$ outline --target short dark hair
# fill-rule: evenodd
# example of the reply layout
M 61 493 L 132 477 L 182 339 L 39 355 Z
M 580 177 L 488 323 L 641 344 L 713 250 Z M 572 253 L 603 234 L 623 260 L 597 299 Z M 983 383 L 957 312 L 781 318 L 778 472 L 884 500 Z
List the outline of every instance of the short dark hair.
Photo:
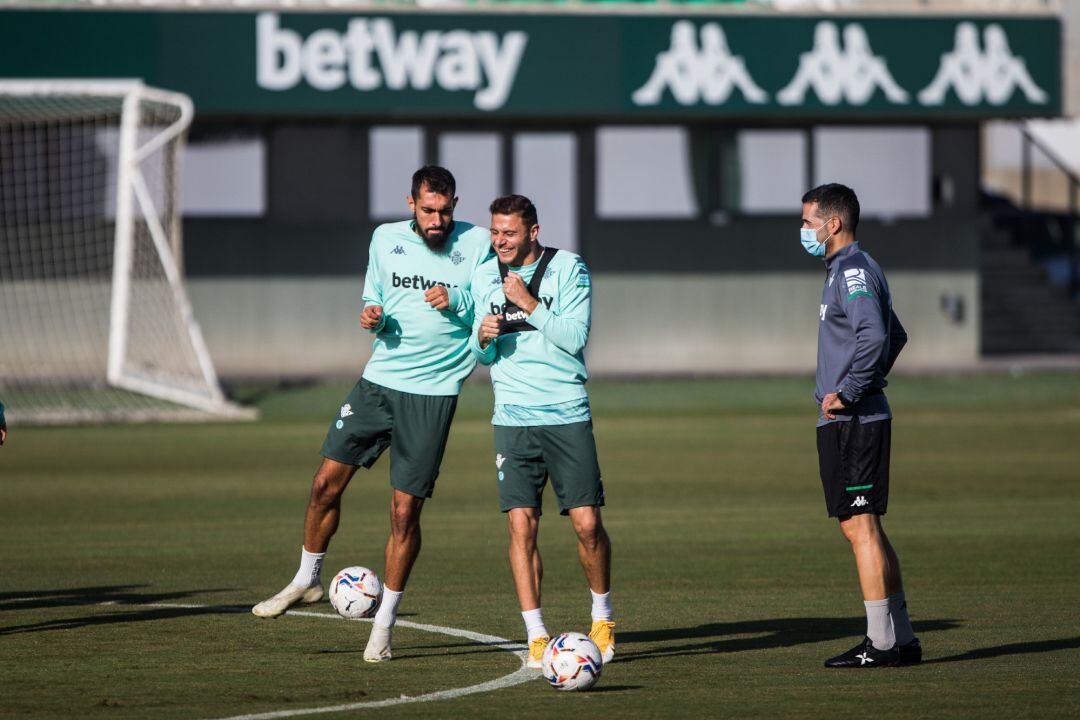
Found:
M 837 183 L 830 183 L 821 185 L 805 193 L 802 199 L 802 203 L 817 203 L 819 216 L 836 216 L 840 217 L 844 227 L 854 234 L 857 228 L 860 216 L 860 207 L 858 199 L 854 191 L 848 187 Z
M 440 166 L 427 165 L 422 167 L 413 174 L 412 179 L 411 195 L 414 199 L 418 199 L 422 189 L 425 185 L 430 192 L 452 198 L 456 197 L 456 182 L 450 171 Z
M 527 230 L 538 224 L 537 210 L 531 200 L 525 196 L 513 194 L 497 198 L 491 203 L 489 210 L 492 215 L 498 214 L 505 215 L 520 215 Z

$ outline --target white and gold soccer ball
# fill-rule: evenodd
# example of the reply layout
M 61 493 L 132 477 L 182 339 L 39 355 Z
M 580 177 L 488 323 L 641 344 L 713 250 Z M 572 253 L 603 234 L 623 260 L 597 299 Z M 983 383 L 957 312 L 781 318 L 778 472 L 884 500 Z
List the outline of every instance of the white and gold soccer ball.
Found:
M 337 573 L 330 586 L 329 593 L 330 603 L 341 616 L 350 619 L 372 617 L 377 611 L 382 595 L 382 582 L 372 570 L 361 566 L 349 566 Z
M 602 654 L 598 647 L 587 635 L 576 632 L 566 632 L 555 637 L 548 644 L 542 657 L 542 674 L 555 689 L 563 691 L 582 691 L 591 688 L 599 679 L 602 669 Z

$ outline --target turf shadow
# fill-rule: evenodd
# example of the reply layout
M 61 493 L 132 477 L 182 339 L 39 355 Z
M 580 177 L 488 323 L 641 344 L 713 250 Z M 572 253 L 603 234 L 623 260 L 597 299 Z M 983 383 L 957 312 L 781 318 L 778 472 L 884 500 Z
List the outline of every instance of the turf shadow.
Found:
M 862 637 L 865 633 L 866 623 L 865 617 L 845 618 L 788 618 L 721 623 L 713 623 L 691 627 L 622 632 L 617 635 L 618 658 L 619 663 L 684 655 L 710 654 L 773 649 Z M 959 621 L 947 619 L 918 621 L 915 626 L 918 633 L 953 629 L 959 626 Z M 640 651 L 625 651 L 626 646 L 645 643 L 661 645 Z M 679 642 L 704 640 L 704 642 Z
M 1010 655 L 1034 654 L 1066 649 L 1080 649 L 1080 636 L 1075 637 L 1052 640 L 1025 642 L 975 649 L 962 654 L 924 660 L 923 664 L 986 660 L 993 658 Z
M 0 612 L 35 609 L 50 607 L 111 604 L 137 605 L 178 601 L 197 595 L 232 591 L 232 588 L 218 588 L 162 593 L 134 592 L 151 586 L 145 584 L 130 585 L 95 586 L 80 588 L 16 591 L 0 593 Z
M 165 620 L 189 616 L 223 614 L 231 614 L 250 611 L 248 607 L 208 606 L 206 607 L 189 607 L 177 608 L 147 607 L 143 609 L 73 618 L 67 618 L 14 626 L 0 627 L 0 636 L 26 633 L 68 630 L 114 624 Z

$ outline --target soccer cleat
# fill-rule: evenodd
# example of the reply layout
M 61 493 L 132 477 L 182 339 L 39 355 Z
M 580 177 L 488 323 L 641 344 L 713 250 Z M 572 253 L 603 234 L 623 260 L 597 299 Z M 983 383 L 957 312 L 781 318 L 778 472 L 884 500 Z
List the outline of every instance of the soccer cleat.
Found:
M 899 664 L 900 656 L 899 650 L 895 647 L 885 650 L 879 650 L 874 647 L 870 639 L 866 637 L 863 641 L 850 650 L 825 661 L 825 668 L 872 668 L 893 666 Z
M 391 643 L 392 629 L 373 622 L 369 639 L 363 657 L 366 662 L 375 663 L 387 661 L 392 659 Z
M 543 655 L 550 638 L 546 636 L 540 636 L 529 642 L 529 651 L 527 667 L 531 669 L 542 669 L 542 665 Z
M 921 663 L 922 659 L 922 652 L 921 643 L 917 637 L 903 645 L 897 645 L 896 648 L 899 653 L 899 665 L 916 665 Z
M 615 639 L 613 630 L 615 626 L 614 621 L 604 620 L 593 621 L 589 637 L 597 646 L 601 652 L 604 665 L 612 661 L 615 649 Z
M 275 618 L 285 613 L 288 608 L 298 603 L 314 603 L 322 599 L 324 592 L 322 585 L 318 583 L 306 588 L 290 584 L 272 597 L 256 605 L 251 609 L 254 615 L 265 618 Z

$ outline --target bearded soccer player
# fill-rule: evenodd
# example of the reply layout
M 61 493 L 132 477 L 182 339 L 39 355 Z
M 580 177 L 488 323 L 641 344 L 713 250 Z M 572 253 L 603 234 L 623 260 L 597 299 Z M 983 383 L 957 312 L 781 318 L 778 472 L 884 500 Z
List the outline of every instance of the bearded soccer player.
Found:
M 407 202 L 413 219 L 379 226 L 371 238 L 360 325 L 375 335 L 372 355 L 361 377 L 332 421 L 321 452 L 324 459 L 313 480 L 306 516 L 301 561 L 295 577 L 281 592 L 252 608 L 257 617 L 277 617 L 297 602 L 312 603 L 322 598 L 321 565 L 329 543 L 338 525 L 342 494 L 359 467 L 370 468 L 388 447 L 391 454 L 391 530 L 385 553 L 384 594 L 363 656 L 368 663 L 391 659 L 391 637 L 398 606 L 421 545 L 420 514 L 426 498 L 431 498 L 462 383 L 476 365 L 468 344 L 472 326 L 472 298 L 467 286 L 474 271 L 490 254 L 489 232 L 452 218 L 457 200 L 454 177 L 444 168 L 428 165 L 415 172 Z
M 829 516 L 838 518 L 840 529 L 853 550 L 867 618 L 867 637 L 850 650 L 824 662 L 830 668 L 872 668 L 921 662 L 922 650 L 909 619 L 898 558 L 880 521 L 888 506 L 890 448 L 892 412 L 884 392 L 887 376 L 908 337 L 892 307 L 891 294 L 883 270 L 859 245 L 855 237 L 860 211 L 857 195 L 848 187 L 829 183 L 809 191 L 803 197 L 801 241 L 811 255 L 824 258 L 826 277 L 819 313 L 818 355 L 815 398 L 818 405 L 817 440 L 820 472 Z
M 511 195 L 492 202 L 491 240 L 497 256 L 483 263 L 471 279 L 477 318 L 470 344 L 479 361 L 490 366 L 495 398 L 493 419 L 500 509 L 508 515 L 511 570 L 529 641 L 529 667 L 539 668 L 548 637 L 541 610 L 542 561 L 537 545 L 543 489 L 550 477 L 562 515 L 568 515 L 578 540 L 578 555 L 592 594 L 592 626 L 589 635 L 602 651 L 604 663 L 612 659 L 615 644 L 610 597 L 610 542 L 600 517 L 604 497 L 585 385 L 587 374 L 583 353 L 590 329 L 591 288 L 589 271 L 577 254 L 540 246 L 536 207 L 524 196 Z

